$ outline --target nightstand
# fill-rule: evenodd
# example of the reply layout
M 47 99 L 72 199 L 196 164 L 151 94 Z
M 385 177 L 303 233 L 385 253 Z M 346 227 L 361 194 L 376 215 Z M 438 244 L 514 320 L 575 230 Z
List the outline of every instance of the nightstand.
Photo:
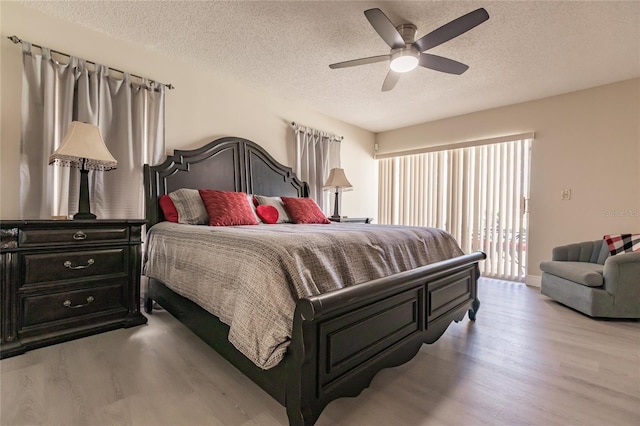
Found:
M 374 218 L 357 218 L 343 217 L 337 218 L 329 217 L 328 219 L 333 222 L 344 223 L 361 223 L 368 224 L 372 223 L 373 219 Z
M 145 220 L 11 220 L 0 222 L 0 321 L 0 358 L 21 354 L 28 350 L 113 329 L 143 324 L 148 321 L 140 312 L 141 234 Z

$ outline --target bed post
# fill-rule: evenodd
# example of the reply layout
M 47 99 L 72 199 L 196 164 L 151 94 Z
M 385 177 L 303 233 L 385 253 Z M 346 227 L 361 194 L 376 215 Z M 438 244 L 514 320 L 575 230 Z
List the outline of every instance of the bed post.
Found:
M 480 277 L 480 272 L 478 264 L 476 264 L 474 270 L 475 268 L 475 291 L 474 298 L 471 304 L 471 307 L 468 312 L 468 316 L 471 321 L 475 321 L 477 313 L 479 309 L 481 303 L 478 297 L 477 286 L 477 282 Z
M 291 344 L 288 349 L 288 354 L 290 361 L 287 367 L 286 390 L 286 410 L 290 426 L 312 426 L 319 417 L 324 405 L 318 409 L 313 403 L 317 379 L 315 362 L 317 362 L 316 351 L 317 338 L 315 325 L 307 319 L 313 319 L 312 305 L 300 300 L 296 306 L 294 314 Z

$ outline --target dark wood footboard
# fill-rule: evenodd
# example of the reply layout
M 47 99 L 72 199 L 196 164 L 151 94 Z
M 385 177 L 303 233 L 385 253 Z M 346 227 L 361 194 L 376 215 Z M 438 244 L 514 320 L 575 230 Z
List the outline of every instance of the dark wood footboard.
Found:
M 328 403 L 340 397 L 355 396 L 368 387 L 376 373 L 383 369 L 403 364 L 415 356 L 422 344 L 435 342 L 453 321 L 460 321 L 468 311 L 470 319 L 474 319 L 479 307 L 477 292 L 478 262 L 485 258 L 485 253 L 477 252 L 317 296 L 298 300 L 294 316 L 292 338 L 287 354 L 282 362 L 271 370 L 260 370 L 226 340 L 228 327 L 193 303 L 177 295 L 156 280 L 150 280 L 149 299 L 155 299 L 165 308 L 256 383 L 286 407 L 290 425 L 313 425 Z M 151 302 L 147 301 L 147 313 L 151 311 Z
M 329 402 L 341 397 L 357 395 L 370 384 L 375 374 L 382 369 L 403 364 L 415 356 L 423 343 L 434 343 L 452 322 L 462 320 L 467 310 L 473 319 L 479 306 L 477 295 L 478 262 L 486 257 L 484 253 L 477 252 L 347 288 L 300 300 L 295 311 L 293 334 L 288 356 L 292 358 L 287 375 L 287 413 L 291 425 L 312 425 Z

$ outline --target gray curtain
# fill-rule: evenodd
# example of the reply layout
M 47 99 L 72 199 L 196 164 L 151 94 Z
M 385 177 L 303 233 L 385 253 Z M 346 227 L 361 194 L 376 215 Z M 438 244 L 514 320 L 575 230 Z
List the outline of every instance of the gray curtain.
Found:
M 89 176 L 89 187 L 92 212 L 100 218 L 144 218 L 142 167 L 145 163 L 155 164 L 160 161 L 164 152 L 164 85 L 143 80 L 134 84 L 127 73 L 123 78 L 112 78 L 107 67 L 97 64 L 94 70 L 89 70 L 84 60 L 71 57 L 68 65 L 58 64 L 43 47 L 41 56 L 33 54 L 29 44 L 24 42 L 23 57 L 24 68 L 23 91 L 21 181 L 21 212 L 23 217 L 36 217 L 45 218 L 55 215 L 67 216 L 76 212 L 78 204 L 79 170 L 48 165 L 48 157 L 58 147 L 72 119 L 98 125 L 107 148 L 119 163 L 117 169 L 109 172 L 90 171 Z
M 74 92 L 77 58 L 70 58 L 69 64 L 60 64 L 53 60 L 49 49 L 41 48 L 41 55 L 32 54 L 30 43 L 23 42 L 22 118 L 21 125 L 20 201 L 20 210 L 22 218 L 48 218 L 53 215 L 68 215 L 69 176 L 70 169 L 63 167 L 48 166 L 48 157 L 60 144 L 72 119 Z
M 328 213 L 331 208 L 331 193 L 323 190 L 323 186 L 332 168 L 340 167 L 340 144 L 341 138 L 331 134 L 294 123 L 294 127 L 296 146 L 296 159 L 294 171 L 299 179 L 305 181 L 309 184 L 310 192 L 310 197 L 314 199 L 325 213 Z

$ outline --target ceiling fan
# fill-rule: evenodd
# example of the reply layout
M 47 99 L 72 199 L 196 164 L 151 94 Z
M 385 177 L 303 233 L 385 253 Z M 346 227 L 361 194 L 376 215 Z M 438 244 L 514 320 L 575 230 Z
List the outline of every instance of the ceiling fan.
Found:
M 410 71 L 420 66 L 442 72 L 459 75 L 465 72 L 469 67 L 464 64 L 454 60 L 424 52 L 456 37 L 468 31 L 489 19 L 488 13 L 484 8 L 480 8 L 464 15 L 444 25 L 415 41 L 417 27 L 412 24 L 402 24 L 396 27 L 379 8 L 365 10 L 364 14 L 379 36 L 392 48 L 389 54 L 357 59 L 328 65 L 332 69 L 345 68 L 390 60 L 390 69 L 382 86 L 382 91 L 389 91 L 396 85 L 402 73 Z

